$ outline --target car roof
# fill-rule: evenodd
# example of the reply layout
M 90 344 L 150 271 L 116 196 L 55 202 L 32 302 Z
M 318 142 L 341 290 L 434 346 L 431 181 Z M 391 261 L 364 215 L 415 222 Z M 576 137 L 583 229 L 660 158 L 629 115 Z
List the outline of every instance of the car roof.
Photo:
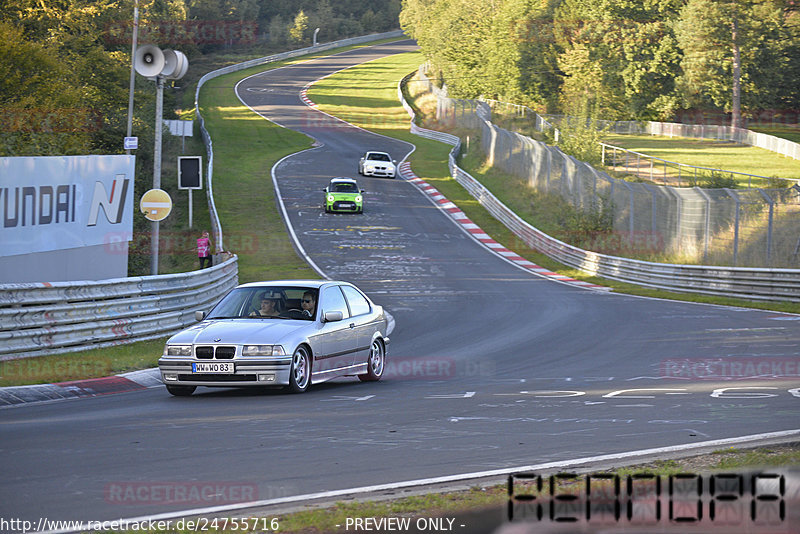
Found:
M 263 288 L 276 287 L 283 287 L 287 286 L 294 287 L 307 287 L 317 289 L 326 284 L 342 284 L 351 285 L 347 282 L 328 280 L 312 279 L 304 280 L 281 280 L 269 281 L 253 282 L 242 284 L 236 287 L 244 288 L 255 287 Z
M 345 178 L 341 177 L 343 178 L 334 178 L 330 180 L 330 183 L 350 183 L 355 184 L 357 183 L 355 179 L 349 178 Z

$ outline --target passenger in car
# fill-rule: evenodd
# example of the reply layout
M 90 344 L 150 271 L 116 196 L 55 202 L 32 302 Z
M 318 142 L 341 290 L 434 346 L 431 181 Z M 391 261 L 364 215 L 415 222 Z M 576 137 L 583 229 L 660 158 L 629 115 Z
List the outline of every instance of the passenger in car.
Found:
M 259 309 L 250 313 L 250 317 L 278 317 L 279 313 L 278 308 L 278 299 L 270 297 L 264 297 L 261 301 L 261 305 Z

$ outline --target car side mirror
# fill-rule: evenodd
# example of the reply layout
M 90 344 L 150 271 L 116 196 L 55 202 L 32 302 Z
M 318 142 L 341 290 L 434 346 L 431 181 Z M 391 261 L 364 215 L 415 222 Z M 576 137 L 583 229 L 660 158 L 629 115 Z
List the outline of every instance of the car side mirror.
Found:
M 392 162 L 396 164 L 397 162 L 398 161 L 393 159 Z
M 335 322 L 343 320 L 343 311 L 326 311 L 324 315 L 324 322 Z
M 205 318 L 206 314 L 204 311 L 195 311 L 195 318 L 197 322 L 201 321 Z
M 360 189 L 360 193 L 364 193 L 366 191 L 364 189 Z

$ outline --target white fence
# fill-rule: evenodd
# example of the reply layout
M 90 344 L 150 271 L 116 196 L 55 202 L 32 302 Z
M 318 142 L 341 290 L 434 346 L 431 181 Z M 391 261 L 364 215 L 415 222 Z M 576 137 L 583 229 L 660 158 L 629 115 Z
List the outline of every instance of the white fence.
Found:
M 750 299 L 800 302 L 800 269 L 775 269 L 665 264 L 635 260 L 586 251 L 548 236 L 522 219 L 500 201 L 479 182 L 457 165 L 456 159 L 460 149 L 460 139 L 455 136 L 418 127 L 414 122 L 415 114 L 403 97 L 402 86 L 414 73 L 405 77 L 398 86 L 399 98 L 411 116 L 411 132 L 421 136 L 454 145 L 449 157 L 449 165 L 452 176 L 497 219 L 503 223 L 528 246 L 563 264 L 580 270 L 588 274 L 597 275 L 614 280 L 673 291 L 691 292 Z
M 645 134 L 672 137 L 684 137 L 727 141 L 757 147 L 795 159 L 800 159 L 800 144 L 786 139 L 742 128 L 735 128 L 719 125 L 690 124 L 649 121 L 618 121 L 594 120 L 588 121 L 596 127 L 608 130 L 618 134 Z M 563 120 L 571 121 L 576 120 L 585 121 L 585 119 L 580 119 L 558 115 L 545 115 L 556 122 Z
M 208 269 L 184 273 L 92 281 L 47 283 L 8 284 L 0 286 L 0 360 L 73 352 L 162 337 L 196 322 L 194 310 L 207 310 L 238 283 L 238 258 L 235 256 L 220 264 Z

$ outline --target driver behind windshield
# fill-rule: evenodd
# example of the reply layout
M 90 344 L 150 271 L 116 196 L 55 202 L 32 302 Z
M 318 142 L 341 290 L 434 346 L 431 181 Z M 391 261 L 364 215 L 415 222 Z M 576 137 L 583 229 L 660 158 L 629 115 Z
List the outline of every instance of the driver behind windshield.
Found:
M 303 311 L 303 315 L 310 317 L 314 317 L 315 307 L 315 295 L 313 291 L 307 290 L 303 295 L 301 303 L 301 307 Z
M 254 311 L 249 314 L 250 317 L 278 317 L 279 313 L 277 309 L 278 303 L 278 299 L 271 297 L 265 297 L 261 299 L 260 309 Z

